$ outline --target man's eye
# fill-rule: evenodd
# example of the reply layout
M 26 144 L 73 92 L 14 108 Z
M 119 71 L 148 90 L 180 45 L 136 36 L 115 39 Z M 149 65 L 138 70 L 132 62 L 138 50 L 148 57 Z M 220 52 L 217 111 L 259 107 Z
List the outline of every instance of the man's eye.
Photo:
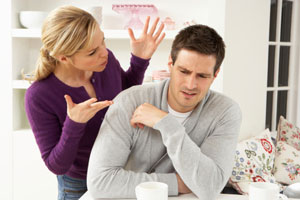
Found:
M 181 71 L 181 73 L 185 74 L 189 74 L 188 73 L 187 71 Z
M 199 75 L 200 78 L 205 78 L 205 79 L 210 77 L 203 75 Z

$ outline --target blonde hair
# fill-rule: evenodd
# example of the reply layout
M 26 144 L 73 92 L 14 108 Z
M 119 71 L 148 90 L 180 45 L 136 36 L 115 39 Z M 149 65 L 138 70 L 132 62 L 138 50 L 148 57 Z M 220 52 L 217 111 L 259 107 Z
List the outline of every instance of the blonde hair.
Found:
M 62 6 L 52 11 L 44 22 L 42 29 L 42 35 L 41 39 L 43 44 L 40 50 L 40 54 L 37 63 L 36 69 L 34 73 L 34 77 L 31 81 L 38 81 L 46 78 L 52 73 L 59 62 L 56 58 L 58 55 L 71 56 L 77 52 L 82 49 L 89 48 L 92 42 L 91 39 L 95 32 L 96 28 L 98 24 L 92 15 L 85 11 L 76 7 L 72 6 Z

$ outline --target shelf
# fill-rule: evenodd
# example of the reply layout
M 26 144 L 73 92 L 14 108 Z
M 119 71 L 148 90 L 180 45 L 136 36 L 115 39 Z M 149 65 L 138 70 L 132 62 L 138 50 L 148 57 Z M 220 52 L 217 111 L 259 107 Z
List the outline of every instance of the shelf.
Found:
M 40 38 L 41 36 L 41 30 L 39 29 L 12 29 L 12 37 L 17 38 Z M 106 39 L 129 39 L 128 31 L 126 30 L 103 30 Z M 166 34 L 165 39 L 174 39 L 176 35 L 178 32 L 178 30 L 174 30 L 170 31 L 164 31 Z M 133 32 L 137 38 L 140 35 L 141 31 L 142 30 L 137 30 Z
M 28 89 L 28 88 L 30 85 L 29 81 L 25 80 L 13 80 L 13 84 L 11 85 L 13 85 L 13 89 Z
M 41 36 L 41 30 L 39 29 L 12 29 L 12 37 L 19 38 L 40 38 Z
M 14 129 L 13 134 L 20 134 L 18 135 L 23 134 L 33 134 L 32 130 L 30 129 L 17 129 L 19 130 L 15 130 Z

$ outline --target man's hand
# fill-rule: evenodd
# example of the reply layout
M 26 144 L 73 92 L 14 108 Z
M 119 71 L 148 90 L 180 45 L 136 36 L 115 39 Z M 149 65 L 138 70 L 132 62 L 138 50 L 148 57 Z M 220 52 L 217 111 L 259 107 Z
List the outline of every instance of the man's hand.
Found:
M 151 28 L 149 32 L 148 33 L 148 29 L 150 18 L 148 15 L 143 30 L 139 38 L 136 39 L 134 35 L 133 31 L 130 27 L 128 30 L 129 35 L 131 39 L 130 45 L 131 43 L 132 54 L 138 57 L 145 59 L 150 59 L 157 48 L 165 36 L 165 33 L 162 33 L 163 27 L 164 29 L 164 24 L 162 23 L 155 34 L 154 33 L 156 29 L 156 27 L 159 21 L 159 17 L 158 19 L 157 17 Z
M 97 100 L 96 98 L 92 98 L 85 101 L 81 103 L 77 104 L 74 103 L 69 95 L 66 95 L 64 96 L 67 104 L 67 113 L 70 119 L 76 122 L 81 123 L 85 123 L 91 119 L 97 112 L 104 108 L 113 104 L 113 101 L 103 101 L 97 102 Z
M 130 122 L 131 126 L 133 126 L 135 129 L 137 125 L 139 128 L 143 128 L 145 125 L 149 127 L 153 128 L 153 126 L 165 116 L 169 113 L 167 113 L 165 112 L 148 103 L 143 103 L 145 104 L 140 105 L 134 112 Z
M 180 176 L 176 173 L 176 176 L 178 184 L 178 192 L 182 194 L 192 193 L 191 192 L 191 191 L 185 184 L 182 180 Z

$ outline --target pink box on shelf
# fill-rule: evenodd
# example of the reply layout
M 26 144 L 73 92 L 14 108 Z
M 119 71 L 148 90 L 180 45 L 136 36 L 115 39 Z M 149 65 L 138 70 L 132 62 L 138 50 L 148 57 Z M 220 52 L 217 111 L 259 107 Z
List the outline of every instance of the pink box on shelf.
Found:
M 118 13 L 123 15 L 127 22 L 126 23 L 124 27 L 124 29 L 130 28 L 135 29 L 142 29 L 144 25 L 142 18 L 145 18 L 146 16 L 155 17 L 157 16 L 158 12 L 157 8 L 152 4 L 113 4 L 111 9 Z

